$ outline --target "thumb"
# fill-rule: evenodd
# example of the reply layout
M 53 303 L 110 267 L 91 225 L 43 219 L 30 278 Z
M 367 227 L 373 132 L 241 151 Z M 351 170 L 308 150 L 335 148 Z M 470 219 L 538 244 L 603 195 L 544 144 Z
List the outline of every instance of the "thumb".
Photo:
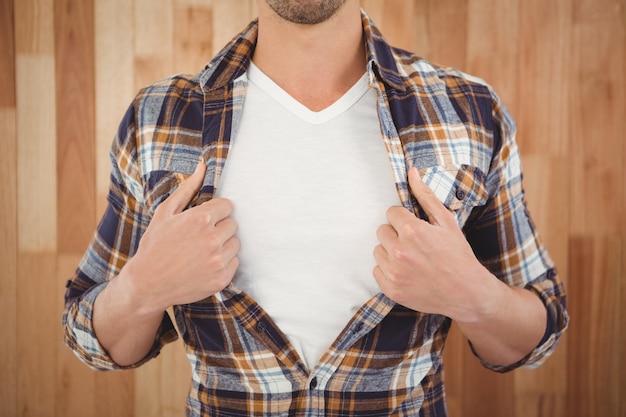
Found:
M 160 211 L 164 212 L 165 214 L 170 215 L 181 213 L 199 191 L 203 184 L 206 172 L 206 166 L 203 160 L 200 159 L 193 174 L 180 183 L 178 187 L 159 207 Z
M 456 225 L 448 210 L 439 200 L 433 191 L 422 181 L 416 167 L 412 167 L 409 172 L 408 178 L 412 193 L 424 211 L 428 218 L 430 223 L 436 225 Z

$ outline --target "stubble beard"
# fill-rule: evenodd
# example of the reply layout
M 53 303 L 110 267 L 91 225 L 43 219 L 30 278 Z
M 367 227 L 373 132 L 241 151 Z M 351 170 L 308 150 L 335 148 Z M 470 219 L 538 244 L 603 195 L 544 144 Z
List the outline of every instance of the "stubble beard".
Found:
M 292 23 L 308 25 L 313 25 L 321 23 L 329 19 L 342 7 L 346 0 L 266 0 L 266 2 L 275 13 L 282 18 Z

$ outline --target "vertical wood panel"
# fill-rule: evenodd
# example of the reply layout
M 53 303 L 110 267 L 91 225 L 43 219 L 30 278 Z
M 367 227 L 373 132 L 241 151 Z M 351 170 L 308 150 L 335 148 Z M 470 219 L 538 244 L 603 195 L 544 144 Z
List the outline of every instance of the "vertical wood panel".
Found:
M 56 400 L 55 389 L 58 317 L 55 317 L 55 301 L 50 298 L 55 293 L 56 247 L 57 242 L 56 213 L 56 127 L 54 43 L 54 10 L 52 0 L 23 0 L 15 3 L 16 86 L 17 154 L 17 209 L 18 213 L 17 296 L 17 381 L 17 416 L 54 416 Z
M 17 296 L 19 325 L 17 335 L 18 352 L 17 357 L 17 404 L 18 416 L 29 417 L 54 417 L 56 412 L 56 389 L 57 375 L 55 367 L 59 336 L 59 320 L 55 313 L 54 309 L 50 309 L 51 297 L 57 294 L 55 277 L 56 267 L 56 255 L 48 253 L 23 253 L 18 254 L 18 283 Z
M 110 172 L 109 150 L 119 123 L 126 109 L 135 93 L 134 80 L 134 29 L 134 7 L 133 2 L 125 0 L 94 0 L 95 49 L 94 53 L 95 63 L 95 91 L 96 131 L 95 144 L 96 204 L 98 217 L 104 212 Z
M 138 89 L 174 73 L 172 32 L 174 12 L 173 0 L 135 0 L 134 17 L 134 42 L 135 64 L 135 88 Z
M 0 183 L 0 214 L 0 264 L 2 268 L 0 275 L 0 315 L 3 321 L 4 337 L 0 338 L 0 372 L 2 376 L 0 386 L 0 417 L 9 417 L 17 415 L 17 392 L 16 388 L 17 380 L 17 357 L 18 343 L 16 338 L 17 330 L 17 230 L 17 195 L 16 158 L 17 154 L 15 109 L 6 107 L 0 107 L 0 128 L 3 133 L 3 137 L 0 141 L 0 178 L 4 179 Z
M 180 341 L 165 348 L 157 360 L 136 371 L 96 374 L 80 363 L 62 344 L 59 329 L 63 284 L 72 273 L 104 207 L 110 171 L 108 151 L 119 122 L 137 89 L 176 72 L 194 73 L 256 15 L 256 0 L 0 0 L 0 178 L 0 265 L 0 314 L 5 322 L 5 336 L 0 343 L 0 416 L 147 416 L 182 416 L 190 372 Z M 591 416 L 626 417 L 626 321 L 626 285 L 624 281 L 626 249 L 626 100 L 626 0 L 362 0 L 362 4 L 392 44 L 414 51 L 433 62 L 453 66 L 487 80 L 494 87 L 518 122 L 518 140 L 522 153 L 529 209 L 567 285 L 572 319 L 570 331 L 554 355 L 541 368 L 500 375 L 482 369 L 469 350 L 467 343 L 454 326 L 446 350 L 446 377 L 451 415 L 457 417 L 543 416 L 566 417 Z
M 15 3 L 17 121 L 18 143 L 18 213 L 19 248 L 26 251 L 54 251 L 56 246 L 56 178 L 55 141 L 55 84 L 53 13 L 53 2 L 49 0 L 24 0 Z
M 93 2 L 89 0 L 54 0 L 55 44 L 56 104 L 57 113 L 56 176 L 58 180 L 57 193 L 57 250 L 56 297 L 53 316 L 58 318 L 62 314 L 63 306 L 64 284 L 71 275 L 79 262 L 96 225 L 95 198 L 96 189 L 94 172 L 95 158 L 94 41 Z M 58 332 L 56 340 L 59 350 L 56 359 L 56 369 L 60 384 L 55 384 L 57 401 L 56 416 L 75 417 L 95 414 L 95 375 L 75 360 L 75 356 L 62 347 L 62 335 Z
M 571 51 L 572 5 L 570 0 L 555 0 L 548 2 L 540 0 L 526 0 L 520 3 L 520 43 L 519 76 L 517 80 L 519 109 L 516 119 L 520 128 L 520 146 L 523 153 L 544 154 L 562 156 L 567 154 L 569 134 L 568 115 L 570 69 L 569 64 Z M 538 105 L 543 111 L 537 111 Z
M 624 390 L 623 370 L 625 349 L 616 335 L 626 326 L 619 296 L 623 285 L 624 203 L 624 160 L 625 80 L 625 43 L 623 3 L 607 0 L 599 2 L 579 1 L 573 5 L 571 104 L 569 108 L 571 128 L 570 153 L 571 168 L 570 255 L 570 281 L 569 294 L 573 320 L 578 324 L 572 327 L 567 346 L 569 379 L 568 394 L 568 413 L 573 416 L 600 415 L 621 415 L 620 403 Z
M 571 256 L 570 260 L 571 282 L 575 282 L 572 297 L 575 301 L 570 303 L 571 317 L 578 324 L 570 329 L 568 348 L 568 416 L 619 416 L 619 402 L 623 394 L 623 386 L 620 386 L 619 374 L 623 361 L 623 348 L 614 334 L 621 320 L 618 316 L 616 300 L 619 296 L 619 282 L 624 278 L 619 274 L 621 267 L 621 242 L 617 239 L 580 236 L 571 238 L 570 245 Z M 596 279 L 601 276 L 606 279 Z
M 0 338 L 0 372 L 2 379 L 0 386 L 0 417 L 9 417 L 17 415 L 17 351 L 18 345 L 15 336 L 17 332 L 17 178 L 17 148 L 16 125 L 14 29 L 14 12 L 13 0 L 0 0 L 0 131 L 4 132 L 0 144 L 0 193 L 1 197 L 0 202 L 0 264 L 2 268 L 0 274 L 0 315 L 3 319 L 4 337 Z
M 426 57 L 433 62 L 465 70 L 467 65 L 467 59 L 466 55 L 468 38 L 468 0 L 422 0 L 417 2 L 417 16 L 424 20 L 424 24 L 428 29 L 427 42 L 424 46 L 418 37 L 414 50 L 419 54 Z M 421 51 L 420 46 L 424 48 L 424 52 Z
M 0 91 L 0 108 L 15 108 L 15 69 L 14 20 L 14 0 L 0 0 L 0 7 L 0 87 L 3 87 Z
M 95 132 L 94 83 L 94 41 L 93 2 L 89 0 L 55 0 L 55 41 L 57 132 L 57 171 L 58 185 L 57 189 L 58 205 L 57 215 L 58 239 L 58 251 L 62 254 L 83 254 L 95 225 L 95 181 L 93 169 L 95 163 L 94 136 Z
M 213 33 L 212 29 L 214 19 L 213 10 L 208 3 L 196 5 L 193 1 L 178 1 L 175 6 L 173 28 L 173 51 L 174 73 L 180 73 L 195 74 L 210 60 L 213 54 Z
M 483 79 L 493 86 L 510 111 L 515 114 L 517 109 L 516 103 L 518 70 L 520 66 L 519 57 L 519 7 L 522 2 L 517 0 L 503 0 L 499 1 L 487 0 L 468 0 L 468 31 L 466 47 L 466 71 Z

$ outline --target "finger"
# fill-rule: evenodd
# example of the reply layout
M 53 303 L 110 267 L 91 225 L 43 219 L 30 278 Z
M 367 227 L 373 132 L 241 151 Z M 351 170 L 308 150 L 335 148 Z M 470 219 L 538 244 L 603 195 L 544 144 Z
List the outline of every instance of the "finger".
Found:
M 209 217 L 209 223 L 216 226 L 218 223 L 227 218 L 232 214 L 233 210 L 233 205 L 231 201 L 227 199 L 221 198 L 215 198 L 204 203 L 196 207 L 196 209 L 203 210 L 207 212 Z
M 398 234 L 395 228 L 389 224 L 385 224 L 380 226 L 377 230 L 376 234 L 379 242 L 386 248 L 390 247 L 393 242 L 397 240 Z
M 231 260 L 236 257 L 240 250 L 241 246 L 239 239 L 232 237 L 224 243 L 223 250 L 224 258 L 230 261 Z
M 170 215 L 181 213 L 189 204 L 190 202 L 200 189 L 204 180 L 206 172 L 206 166 L 202 160 L 197 165 L 194 173 L 177 186 L 179 187 L 159 206 L 161 212 Z
M 409 172 L 409 184 L 413 194 L 428 217 L 430 223 L 434 225 L 445 226 L 456 226 L 456 223 L 448 210 L 439 200 L 434 193 L 421 179 L 416 167 L 412 167 Z
M 383 245 L 378 245 L 374 248 L 373 255 L 375 260 L 378 266 L 382 269 L 381 265 L 387 264 L 389 256 L 387 251 L 384 247 Z
M 396 231 L 397 235 L 401 235 L 405 237 L 411 237 L 417 233 L 415 229 L 421 223 L 428 224 L 416 217 L 412 212 L 401 206 L 393 206 L 387 210 L 386 216 L 388 221 L 392 228 Z
M 229 217 L 216 224 L 215 231 L 220 240 L 221 244 L 222 244 L 234 236 L 238 228 L 236 221 Z
M 373 275 L 379 286 L 379 287 L 383 292 L 384 293 L 386 288 L 388 279 L 382 269 L 379 265 L 376 265 L 373 270 Z

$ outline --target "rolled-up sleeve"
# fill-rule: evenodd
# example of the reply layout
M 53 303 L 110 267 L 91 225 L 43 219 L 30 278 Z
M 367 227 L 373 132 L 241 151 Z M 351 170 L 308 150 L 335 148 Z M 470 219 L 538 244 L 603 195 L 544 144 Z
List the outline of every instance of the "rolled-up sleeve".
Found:
M 526 205 L 522 180 L 522 168 L 519 151 L 515 138 L 515 123 L 494 92 L 493 103 L 494 140 L 496 150 L 486 182 L 490 195 L 487 205 L 477 212 L 465 233 L 478 259 L 498 278 L 509 285 L 525 288 L 533 292 L 542 300 L 547 312 L 546 331 L 538 346 L 524 358 L 517 363 L 506 366 L 497 366 L 481 360 L 484 366 L 499 372 L 505 372 L 521 366 L 535 367 L 541 364 L 554 350 L 568 325 L 565 290 L 555 265 L 537 231 Z
M 65 342 L 81 360 L 91 367 L 100 370 L 131 368 L 135 367 L 158 355 L 162 346 L 176 339 L 177 334 L 169 316 L 165 313 L 151 350 L 144 359 L 135 364 L 123 367 L 116 364 L 99 342 L 93 327 L 93 310 L 96 297 L 119 272 L 136 251 L 140 240 L 149 223 L 150 217 L 143 203 L 143 189 L 140 171 L 136 156 L 136 140 L 135 105 L 131 105 L 121 123 L 110 152 L 112 164 L 110 187 L 107 208 L 74 275 L 68 282 L 65 297 L 65 305 L 62 321 Z

